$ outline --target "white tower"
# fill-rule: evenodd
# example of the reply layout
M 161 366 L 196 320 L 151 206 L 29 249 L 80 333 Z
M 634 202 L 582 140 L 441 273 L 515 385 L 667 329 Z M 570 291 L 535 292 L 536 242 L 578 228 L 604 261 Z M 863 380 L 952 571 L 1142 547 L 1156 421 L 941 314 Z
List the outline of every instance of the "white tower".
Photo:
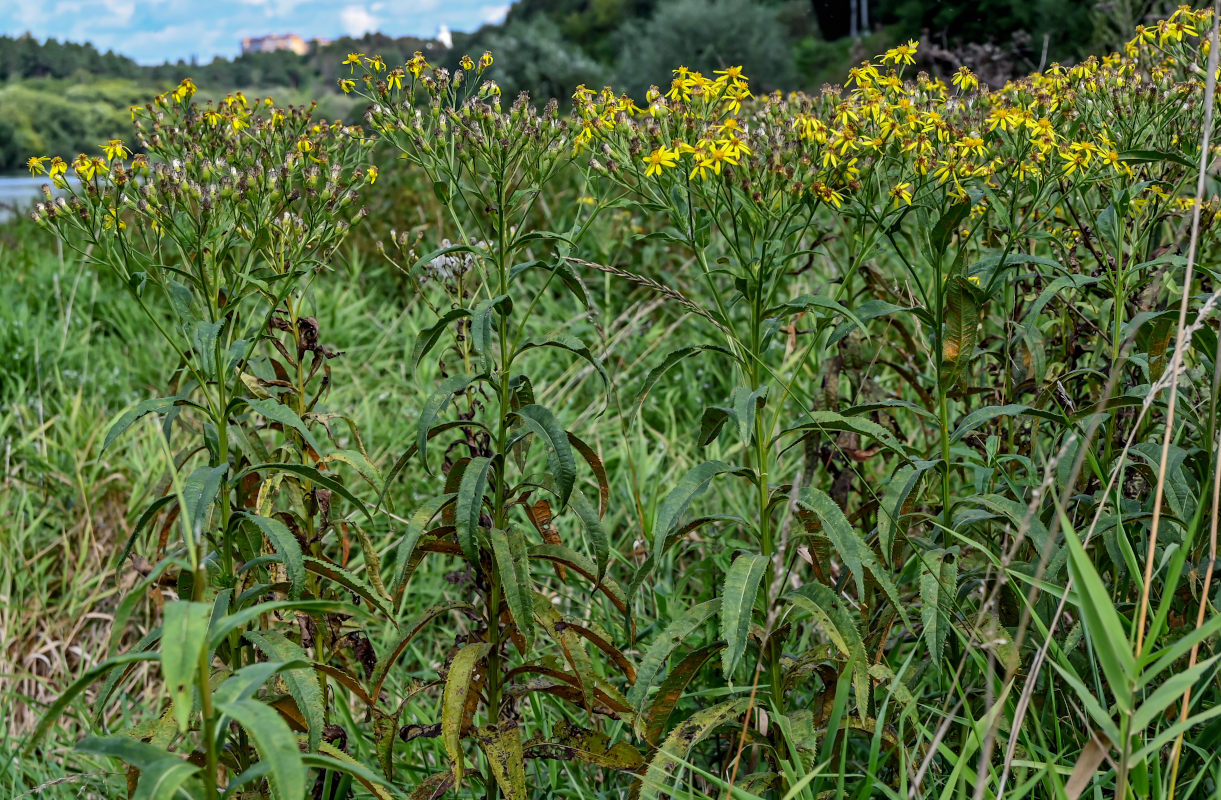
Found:
M 451 33 L 447 25 L 441 24 L 435 37 L 437 42 L 446 49 L 452 49 L 453 45 Z

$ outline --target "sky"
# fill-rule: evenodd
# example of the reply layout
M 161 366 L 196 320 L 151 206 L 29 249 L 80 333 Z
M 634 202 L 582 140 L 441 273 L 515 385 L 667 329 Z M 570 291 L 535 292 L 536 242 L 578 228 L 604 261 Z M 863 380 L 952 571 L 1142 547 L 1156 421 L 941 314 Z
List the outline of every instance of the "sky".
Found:
M 16 37 L 28 32 L 40 40 L 53 37 L 62 41 L 91 42 L 101 51 L 112 49 L 145 65 L 195 57 L 204 64 L 216 56 L 237 56 L 242 37 L 293 32 L 308 40 L 314 37 L 333 38 L 375 31 L 394 36 L 434 36 L 442 24 L 455 31 L 472 31 L 485 23 L 502 21 L 510 0 L 378 0 L 370 3 L 351 0 L 0 0 L 0 33 Z

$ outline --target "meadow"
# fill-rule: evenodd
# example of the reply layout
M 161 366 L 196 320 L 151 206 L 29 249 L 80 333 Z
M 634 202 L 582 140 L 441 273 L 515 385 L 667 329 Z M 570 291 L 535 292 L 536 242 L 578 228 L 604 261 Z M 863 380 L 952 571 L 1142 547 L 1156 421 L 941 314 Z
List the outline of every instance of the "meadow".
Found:
M 455 68 L 349 53 L 337 87 L 367 113 L 358 126 L 241 93 L 203 102 L 189 79 L 131 111 L 132 132 L 72 161 L 34 155 L 28 167 L 66 191 L 0 231 L 0 265 L 9 295 L 0 307 L 0 547 L 0 793 L 7 797 L 264 798 L 943 798 L 1214 797 L 1221 789 L 1221 621 L 1213 578 L 1221 497 L 1221 341 L 1218 337 L 1217 18 L 1183 8 L 1113 53 L 987 89 L 965 66 L 944 81 L 913 72 L 918 42 L 896 45 L 819 93 L 764 94 L 734 65 L 706 74 L 683 69 L 641 98 L 581 85 L 566 106 L 501 96 L 494 53 L 472 54 Z

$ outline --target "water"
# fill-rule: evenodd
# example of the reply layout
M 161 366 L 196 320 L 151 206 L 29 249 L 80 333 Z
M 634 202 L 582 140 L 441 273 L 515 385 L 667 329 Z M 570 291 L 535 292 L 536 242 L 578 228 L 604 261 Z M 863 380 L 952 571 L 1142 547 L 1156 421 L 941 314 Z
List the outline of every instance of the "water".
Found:
M 28 213 L 35 203 L 43 199 L 41 188 L 44 184 L 51 184 L 46 175 L 33 177 L 26 175 L 0 176 L 0 223 L 8 220 L 18 213 Z M 63 190 L 52 187 L 54 194 L 62 194 Z

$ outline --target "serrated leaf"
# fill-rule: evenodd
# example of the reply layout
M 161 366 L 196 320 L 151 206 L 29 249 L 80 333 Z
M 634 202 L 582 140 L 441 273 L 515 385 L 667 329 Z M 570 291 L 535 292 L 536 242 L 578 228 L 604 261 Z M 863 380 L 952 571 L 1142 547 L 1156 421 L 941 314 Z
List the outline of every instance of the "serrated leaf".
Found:
M 686 760 L 694 747 L 714 732 L 717 727 L 734 719 L 749 707 L 749 697 L 722 702 L 697 712 L 675 728 L 662 744 L 641 778 L 640 800 L 657 800 L 667 788 L 672 770 Z
M 798 502 L 799 507 L 815 515 L 822 524 L 822 533 L 828 538 L 840 559 L 853 575 L 857 588 L 858 598 L 865 599 L 865 573 L 868 572 L 882 589 L 901 615 L 906 616 L 896 584 L 890 574 L 878 561 L 874 553 L 858 532 L 848 521 L 842 510 L 828 495 L 818 489 L 806 488 L 800 492 Z
M 686 359 L 706 351 L 710 351 L 729 356 L 736 359 L 730 351 L 720 345 L 692 345 L 679 348 L 668 353 L 663 359 L 661 363 L 649 371 L 641 388 L 634 399 L 633 408 L 638 410 L 649 392 L 666 372 L 677 364 Z
M 582 522 L 593 556 L 593 560 L 597 570 L 597 582 L 601 582 L 609 562 L 610 552 L 609 537 L 603 528 L 597 511 L 578 489 L 570 496 L 570 505 Z
M 318 750 L 325 721 L 325 701 L 320 683 L 314 670 L 306 668 L 283 670 L 280 674 L 307 725 L 308 748 L 312 751 Z M 290 640 L 277 630 L 246 631 L 244 637 L 260 650 L 270 661 L 312 661 L 300 645 Z
M 245 402 L 251 409 L 267 419 L 292 428 L 301 434 L 305 442 L 318 454 L 322 454 L 322 448 L 305 423 L 297 413 L 274 398 L 263 400 L 252 398 L 246 398 Z
M 200 667 L 201 658 L 207 643 L 207 633 L 214 607 L 210 603 L 183 601 L 173 601 L 166 604 L 163 613 L 161 656 L 162 675 L 169 692 L 173 708 L 174 718 L 180 733 L 185 733 L 189 728 L 193 705 L 195 678 Z
M 476 666 L 490 651 L 491 645 L 487 643 L 468 644 L 456 654 L 450 664 L 443 693 L 442 718 L 442 737 L 444 746 L 450 759 L 455 783 L 460 786 L 465 770 L 461 739 L 466 713 L 467 703 Z
M 759 554 L 743 554 L 734 560 L 726 574 L 721 598 L 720 619 L 721 638 L 725 640 L 726 647 L 722 654 L 722 671 L 727 680 L 731 679 L 733 671 L 745 650 L 750 623 L 753 615 L 755 601 L 765 569 L 770 561 L 766 556 Z
M 262 762 L 267 763 L 272 796 L 277 800 L 300 800 L 306 793 L 306 773 L 297 744 L 296 737 L 286 723 L 274 709 L 256 700 L 244 699 L 217 703 L 216 710 L 239 724 L 250 736 Z
M 423 501 L 409 517 L 407 528 L 395 549 L 395 571 L 390 590 L 393 598 L 399 598 L 408 577 L 408 570 L 412 555 L 420 539 L 437 513 L 446 505 L 454 500 L 456 493 L 447 493 Z
M 980 308 L 975 298 L 973 287 L 962 276 L 954 276 L 947 280 L 943 313 L 944 324 L 942 334 L 940 381 L 943 387 L 950 388 L 964 375 L 977 345 Z
M 104 453 L 120 435 L 126 431 L 135 421 L 150 413 L 162 413 L 172 408 L 182 400 L 177 396 L 147 399 L 138 403 L 132 408 L 124 412 L 109 428 L 103 442 L 102 452 Z
M 466 308 L 456 308 L 448 311 L 433 324 L 421 330 L 417 335 L 412 349 L 411 360 L 413 366 L 418 367 L 423 358 L 435 347 L 441 336 L 457 320 L 471 317 L 471 312 Z
M 87 736 L 76 744 L 75 749 L 79 752 L 120 759 L 140 772 L 135 790 L 131 795 L 132 800 L 175 800 L 183 784 L 199 772 L 199 768 L 179 756 L 126 735 L 103 737 Z
M 534 593 L 524 541 L 519 530 L 504 531 L 499 529 L 491 529 L 490 534 L 494 556 L 502 590 L 511 614 L 524 640 L 527 652 L 532 648 L 534 634 Z
M 476 731 L 476 738 L 490 765 L 493 777 L 507 800 L 525 800 L 528 794 L 526 783 L 524 754 L 520 728 L 513 722 L 504 722 L 498 725 L 483 726 Z
M 573 488 L 576 476 L 576 462 L 566 431 L 558 422 L 550 410 L 541 405 L 531 404 L 516 410 L 515 415 L 547 447 L 549 470 L 555 482 L 561 508 L 566 505 Z
M 440 414 L 451 401 L 454 395 L 463 391 L 476 381 L 483 379 L 484 375 L 472 375 L 461 374 L 451 376 L 443 381 L 436 392 L 432 394 L 422 407 L 417 426 L 416 448 L 427 472 L 432 474 L 427 457 L 427 448 L 430 432 Z
M 471 459 L 464 472 L 458 489 L 456 503 L 456 531 L 458 542 L 467 559 L 472 563 L 478 563 L 478 548 L 476 536 L 482 514 L 484 495 L 488 485 L 489 474 L 493 466 L 492 458 L 482 456 Z
M 693 606 L 668 623 L 644 653 L 637 669 L 637 679 L 627 693 L 628 705 L 635 709 L 642 710 L 644 700 L 650 687 L 665 665 L 671 653 L 718 612 L 720 608 L 720 599 L 713 599 Z
M 303 592 L 306 574 L 303 551 L 297 538 L 284 523 L 277 519 L 246 513 L 243 517 L 254 524 L 268 540 L 284 565 L 289 584 L 290 599 L 299 599 Z

